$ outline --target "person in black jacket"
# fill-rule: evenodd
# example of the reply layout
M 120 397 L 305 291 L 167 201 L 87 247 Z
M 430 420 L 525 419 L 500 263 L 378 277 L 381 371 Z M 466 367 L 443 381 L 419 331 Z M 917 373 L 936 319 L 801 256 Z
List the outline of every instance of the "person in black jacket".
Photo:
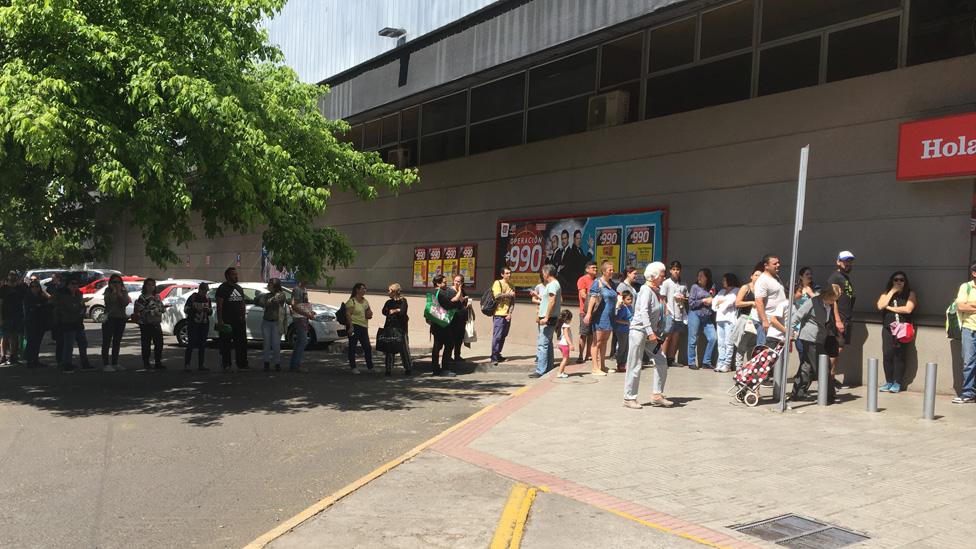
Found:
M 387 290 L 390 298 L 383 306 L 382 313 L 386 318 L 384 330 L 393 335 L 402 343 L 399 352 L 406 376 L 412 375 L 408 335 L 408 301 L 401 296 L 401 286 L 397 283 L 392 283 Z M 391 375 L 396 353 L 390 352 L 385 354 L 386 375 Z
M 453 361 L 456 363 L 462 361 L 461 352 L 469 310 L 467 303 L 469 303 L 467 294 L 464 288 L 464 277 L 460 274 L 454 276 L 452 280 L 452 287 L 448 290 L 456 295 L 460 295 L 463 298 L 466 305 L 462 308 L 458 310 L 451 322 L 450 329 L 453 346 Z
M 49 298 L 41 287 L 39 280 L 32 280 L 28 287 L 28 294 L 24 302 L 25 316 L 25 322 L 27 345 L 25 351 L 25 360 L 28 368 L 33 368 L 47 366 L 39 362 L 39 352 L 44 333 L 48 328 L 50 312 L 49 307 Z
M 79 281 L 73 278 L 68 280 L 66 289 L 57 293 L 54 298 L 54 315 L 60 336 L 60 344 L 62 348 L 60 359 L 62 369 L 67 372 L 73 371 L 72 358 L 75 342 L 78 347 L 82 370 L 93 370 L 88 359 L 87 352 L 88 344 L 84 326 L 85 306 L 82 295 L 79 289 Z
M 431 323 L 431 331 L 434 340 L 432 354 L 433 375 L 452 377 L 457 375 L 449 369 L 453 352 L 454 338 L 451 331 L 451 325 L 443 327 Z M 467 306 L 467 300 L 463 294 L 448 288 L 443 275 L 438 275 L 433 278 L 434 285 L 437 289 L 435 293 L 438 304 L 446 310 L 452 310 L 457 311 Z M 439 357 L 443 348 L 443 362 Z

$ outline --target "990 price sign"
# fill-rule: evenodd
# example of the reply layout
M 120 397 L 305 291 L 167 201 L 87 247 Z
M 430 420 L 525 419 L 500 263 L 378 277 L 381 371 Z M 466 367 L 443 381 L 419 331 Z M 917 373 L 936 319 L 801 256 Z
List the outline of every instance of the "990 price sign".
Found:
M 507 255 L 508 266 L 512 271 L 511 284 L 520 287 L 533 287 L 539 280 L 538 274 L 543 266 L 545 256 L 543 244 L 543 237 L 536 231 L 522 230 L 509 239 L 509 249 Z

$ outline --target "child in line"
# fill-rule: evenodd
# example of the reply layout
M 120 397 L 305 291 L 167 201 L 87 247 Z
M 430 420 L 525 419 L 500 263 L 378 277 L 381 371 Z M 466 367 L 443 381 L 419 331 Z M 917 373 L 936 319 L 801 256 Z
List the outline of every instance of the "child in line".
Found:
M 622 373 L 626 371 L 626 365 L 628 349 L 629 331 L 630 323 L 634 315 L 633 300 L 633 293 L 624 290 L 621 294 L 621 303 L 616 313 L 614 324 L 614 331 L 617 337 L 616 361 L 617 365 L 617 372 Z
M 572 348 L 573 348 L 573 339 L 571 325 L 573 315 L 571 311 L 567 309 L 562 311 L 557 320 L 557 329 L 560 335 L 558 342 L 558 346 L 562 355 L 562 359 L 558 369 L 558 378 L 568 378 L 568 374 L 565 373 L 565 369 L 569 362 Z
M 798 309 L 795 314 L 799 327 L 796 339 L 803 342 L 797 348 L 802 348 L 802 352 L 798 352 L 800 359 L 799 369 L 794 379 L 792 398 L 796 400 L 802 400 L 807 398 L 811 382 L 815 379 L 817 355 L 826 354 L 824 344 L 831 321 L 830 309 L 836 302 L 841 293 L 840 286 L 831 283 L 818 294 L 804 302 Z M 833 382 L 827 382 L 828 402 L 832 403 L 836 397 Z

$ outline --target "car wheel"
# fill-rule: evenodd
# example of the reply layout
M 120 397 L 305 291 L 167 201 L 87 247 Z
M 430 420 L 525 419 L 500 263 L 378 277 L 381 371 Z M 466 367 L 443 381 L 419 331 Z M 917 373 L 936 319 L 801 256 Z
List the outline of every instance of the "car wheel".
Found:
M 287 330 L 286 335 L 286 341 L 294 350 L 296 341 L 296 333 L 293 325 L 290 325 Z M 313 347 L 317 342 L 315 331 L 310 325 L 308 331 L 308 341 L 306 349 Z
M 90 318 L 95 322 L 99 324 L 105 322 L 105 308 L 101 306 L 93 306 L 90 311 Z
M 186 320 L 181 320 L 183 321 L 178 322 L 174 330 L 178 345 L 184 347 L 188 346 L 188 324 Z

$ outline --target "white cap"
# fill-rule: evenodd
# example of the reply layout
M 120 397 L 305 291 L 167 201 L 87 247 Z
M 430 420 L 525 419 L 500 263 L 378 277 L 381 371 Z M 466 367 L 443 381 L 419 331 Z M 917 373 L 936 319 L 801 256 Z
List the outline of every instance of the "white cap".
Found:
M 840 252 L 836 258 L 841 261 L 845 261 L 854 260 L 856 256 L 851 252 L 846 250 Z

